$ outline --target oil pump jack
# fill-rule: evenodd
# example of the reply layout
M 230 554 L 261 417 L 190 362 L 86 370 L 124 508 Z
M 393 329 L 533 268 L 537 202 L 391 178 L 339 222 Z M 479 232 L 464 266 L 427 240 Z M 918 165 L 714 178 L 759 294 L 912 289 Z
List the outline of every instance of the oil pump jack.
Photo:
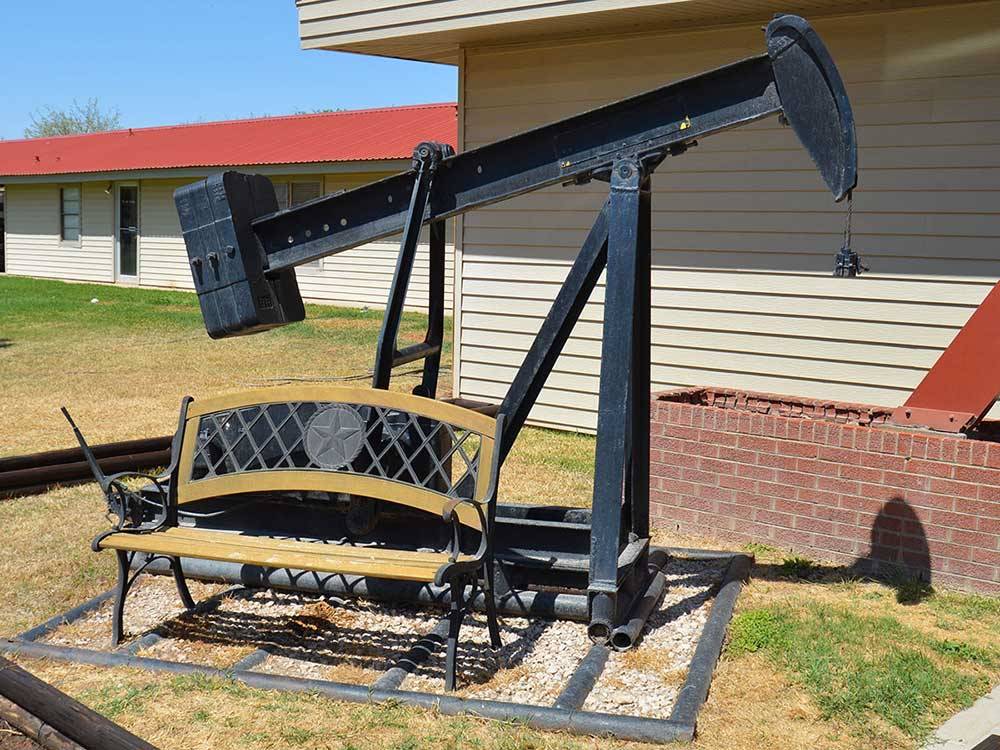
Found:
M 771 116 L 780 117 L 798 137 L 836 201 L 849 196 L 856 183 L 856 146 L 853 116 L 843 82 L 823 42 L 807 22 L 795 15 L 780 15 L 766 27 L 766 52 L 461 154 L 439 143 L 422 143 L 415 149 L 412 169 L 386 179 L 279 212 L 272 183 L 264 176 L 227 172 L 179 189 L 175 197 L 206 329 L 212 338 L 251 334 L 305 319 L 305 311 L 296 282 L 295 267 L 391 235 L 401 235 L 400 249 L 375 356 L 372 388 L 388 389 L 393 368 L 422 359 L 422 378 L 414 393 L 433 399 L 437 394 L 444 321 L 445 219 L 549 186 L 607 181 L 610 190 L 536 337 L 499 406 L 452 399 L 461 406 L 504 417 L 499 446 L 501 463 L 508 455 L 601 273 L 607 270 L 593 496 L 589 509 L 499 504 L 496 521 L 496 596 L 517 602 L 524 592 L 562 590 L 552 614 L 587 620 L 589 636 L 599 643 L 611 639 L 647 586 L 650 549 L 649 466 L 651 175 L 669 159 L 680 157 L 700 139 Z M 419 344 L 398 348 L 397 336 L 422 225 L 429 225 L 429 312 L 426 338 Z M 419 523 L 407 524 L 406 534 L 419 533 Z

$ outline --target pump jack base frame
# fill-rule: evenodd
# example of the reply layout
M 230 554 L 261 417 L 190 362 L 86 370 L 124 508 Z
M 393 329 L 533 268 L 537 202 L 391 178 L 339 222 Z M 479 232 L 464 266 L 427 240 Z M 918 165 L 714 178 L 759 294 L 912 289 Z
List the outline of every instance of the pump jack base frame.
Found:
M 594 645 L 580 661 L 553 706 L 461 698 L 453 695 L 383 688 L 376 683 L 371 686 L 252 672 L 253 664 L 244 659 L 226 670 L 206 665 L 136 656 L 137 647 L 113 652 L 40 643 L 38 639 L 85 616 L 110 599 L 113 592 L 106 592 L 13 638 L 0 640 L 0 653 L 30 659 L 46 659 L 102 667 L 128 667 L 172 674 L 195 674 L 220 679 L 233 680 L 253 688 L 322 695 L 333 700 L 354 703 L 393 703 L 433 710 L 444 715 L 468 715 L 503 721 L 516 721 L 541 731 L 561 731 L 577 735 L 610 737 L 622 740 L 662 744 L 691 741 L 695 737 L 697 716 L 708 695 L 710 684 L 738 595 L 748 577 L 754 558 L 743 553 L 660 547 L 668 558 L 729 561 L 687 672 L 687 676 L 668 718 L 655 718 L 587 711 L 580 709 L 603 670 L 610 649 L 604 645 Z M 132 644 L 142 646 L 142 638 Z M 225 593 L 214 598 L 218 602 Z

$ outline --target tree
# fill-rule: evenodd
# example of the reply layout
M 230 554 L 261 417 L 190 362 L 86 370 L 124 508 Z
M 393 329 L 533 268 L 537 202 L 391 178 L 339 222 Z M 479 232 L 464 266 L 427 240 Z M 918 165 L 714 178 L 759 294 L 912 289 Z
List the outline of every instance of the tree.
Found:
M 117 109 L 102 111 L 97 99 L 92 98 L 81 104 L 74 100 L 72 106 L 66 109 L 54 109 L 48 106 L 31 114 L 31 123 L 24 131 L 25 138 L 32 138 L 100 132 L 117 129 L 120 125 L 120 113 Z

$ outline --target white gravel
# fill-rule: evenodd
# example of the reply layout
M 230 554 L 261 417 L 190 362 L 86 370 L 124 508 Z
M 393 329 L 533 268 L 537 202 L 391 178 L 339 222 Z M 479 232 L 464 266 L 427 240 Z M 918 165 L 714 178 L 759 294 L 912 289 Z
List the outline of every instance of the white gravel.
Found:
M 210 612 L 185 616 L 170 577 L 146 575 L 128 597 L 125 628 L 132 639 L 154 630 L 165 637 L 139 654 L 146 656 L 226 667 L 262 647 L 270 654 L 256 669 L 268 673 L 369 685 L 445 615 L 440 610 L 283 592 L 239 590 Z M 586 710 L 665 718 L 670 712 L 710 610 L 712 590 L 724 574 L 724 563 L 671 560 L 663 571 L 667 579 L 666 592 L 637 647 L 626 653 L 611 652 L 606 668 L 583 706 Z M 501 617 L 503 648 L 495 653 L 490 647 L 484 614 L 474 613 L 463 624 L 459 652 L 459 695 L 540 705 L 551 705 L 590 646 L 584 623 Z M 50 643 L 109 650 L 111 602 L 77 622 L 59 629 L 46 639 Z M 443 693 L 443 648 L 403 681 L 401 689 Z M 196 601 L 223 591 L 228 586 L 190 582 Z

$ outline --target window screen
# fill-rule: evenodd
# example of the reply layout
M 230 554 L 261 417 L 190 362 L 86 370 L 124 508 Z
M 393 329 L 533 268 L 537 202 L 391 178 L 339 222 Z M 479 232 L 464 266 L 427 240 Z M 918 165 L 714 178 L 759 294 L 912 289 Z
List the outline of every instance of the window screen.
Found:
M 60 190 L 61 196 L 61 239 L 65 241 L 80 241 L 80 187 L 65 187 Z

